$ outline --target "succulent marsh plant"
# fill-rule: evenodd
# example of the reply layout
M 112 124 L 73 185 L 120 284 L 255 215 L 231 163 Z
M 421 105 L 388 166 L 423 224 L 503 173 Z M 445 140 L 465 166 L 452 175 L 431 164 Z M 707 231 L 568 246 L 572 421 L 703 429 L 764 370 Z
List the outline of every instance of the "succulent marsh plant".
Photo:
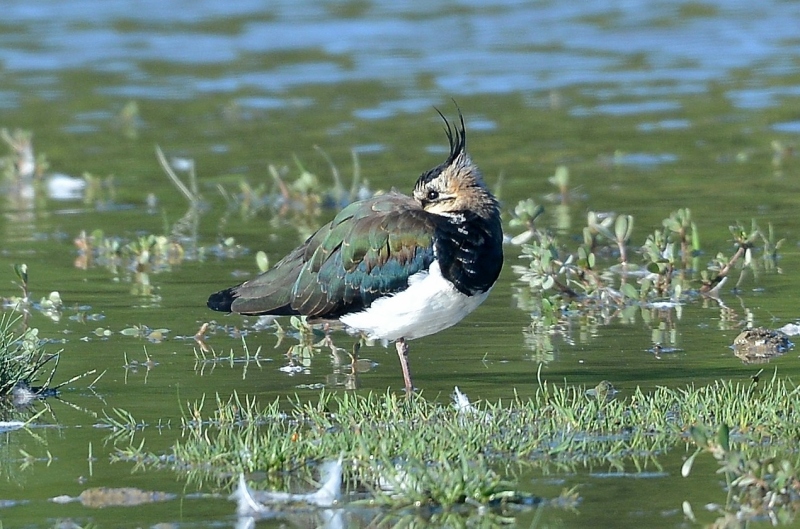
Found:
M 716 427 L 700 424 L 690 427 L 689 434 L 698 448 L 685 462 L 682 468 L 682 476 L 689 476 L 697 457 L 702 454 L 709 454 L 716 460 L 719 467 L 717 473 L 723 475 L 728 493 L 725 502 L 709 506 L 709 510 L 721 515 L 715 523 L 715 527 L 735 527 L 744 523 L 767 520 L 773 525 L 794 523 L 800 510 L 800 461 L 796 454 L 780 453 L 776 451 L 761 453 L 741 449 L 742 441 L 734 441 L 731 427 L 724 423 Z M 684 501 L 684 510 L 691 520 L 694 516 L 689 502 Z
M 24 405 L 40 396 L 45 396 L 52 393 L 50 385 L 58 365 L 60 352 L 51 354 L 46 352 L 42 346 L 36 328 L 25 328 L 21 330 L 16 327 L 21 321 L 21 317 L 13 317 L 6 313 L 0 316 L 0 402 L 10 402 L 16 405 Z
M 521 258 L 529 261 L 527 266 L 514 266 L 514 272 L 535 292 L 547 297 L 553 306 L 564 304 L 588 308 L 600 305 L 622 308 L 627 304 L 669 300 L 678 301 L 686 298 L 687 293 L 715 294 L 732 271 L 738 268 L 740 272 L 737 286 L 742 282 L 748 271 L 755 276 L 763 271 L 777 270 L 777 254 L 784 240 L 776 240 L 771 224 L 765 233 L 753 220 L 749 230 L 738 224 L 730 226 L 735 252 L 729 257 L 719 252 L 702 271 L 699 263 L 700 245 L 698 229 L 687 208 L 676 210 L 662 221 L 662 226 L 648 235 L 638 252 L 642 256 L 644 273 L 628 256 L 628 246 L 633 234 L 634 218 L 630 215 L 588 212 L 587 225 L 583 230 L 583 244 L 572 250 L 563 247 L 557 236 L 548 230 L 534 226 L 534 221 L 545 209 L 529 199 L 518 204 L 512 213 L 509 227 L 524 227 L 525 231 L 511 239 L 512 244 L 521 245 Z M 604 258 L 614 246 L 622 268 L 617 270 Z M 631 277 L 638 283 L 638 287 L 630 282 Z M 755 257 L 757 250 L 761 255 L 760 260 Z

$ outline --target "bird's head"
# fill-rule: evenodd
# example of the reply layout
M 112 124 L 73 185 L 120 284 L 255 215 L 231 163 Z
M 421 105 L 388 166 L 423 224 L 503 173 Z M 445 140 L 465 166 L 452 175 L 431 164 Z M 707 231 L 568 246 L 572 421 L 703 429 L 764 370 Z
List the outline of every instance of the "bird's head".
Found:
M 413 196 L 427 212 L 448 217 L 455 217 L 467 212 L 472 212 L 487 218 L 497 213 L 497 201 L 487 188 L 479 170 L 466 152 L 466 137 L 463 117 L 459 110 L 459 124 L 453 127 L 437 109 L 445 124 L 445 129 L 450 145 L 450 153 L 446 161 L 421 175 L 414 186 Z

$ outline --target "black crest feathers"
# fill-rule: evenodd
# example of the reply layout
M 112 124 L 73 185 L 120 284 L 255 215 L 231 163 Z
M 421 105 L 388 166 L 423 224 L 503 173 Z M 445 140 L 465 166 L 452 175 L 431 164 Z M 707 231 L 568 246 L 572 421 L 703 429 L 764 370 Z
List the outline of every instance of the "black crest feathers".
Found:
M 466 133 L 463 115 L 456 104 L 456 108 L 458 112 L 459 122 L 458 126 L 453 126 L 447 119 L 439 109 L 434 107 L 436 111 L 445 123 L 445 132 L 448 138 L 450 147 L 450 154 L 444 165 L 449 165 L 466 149 Z

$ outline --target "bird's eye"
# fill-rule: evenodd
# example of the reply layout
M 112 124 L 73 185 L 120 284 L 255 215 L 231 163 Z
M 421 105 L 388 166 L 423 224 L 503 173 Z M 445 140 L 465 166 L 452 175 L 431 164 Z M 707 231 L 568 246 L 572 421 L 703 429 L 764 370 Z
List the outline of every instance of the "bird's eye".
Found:
M 435 190 L 429 190 L 427 194 L 427 200 L 432 201 L 436 201 L 439 197 L 439 192 Z

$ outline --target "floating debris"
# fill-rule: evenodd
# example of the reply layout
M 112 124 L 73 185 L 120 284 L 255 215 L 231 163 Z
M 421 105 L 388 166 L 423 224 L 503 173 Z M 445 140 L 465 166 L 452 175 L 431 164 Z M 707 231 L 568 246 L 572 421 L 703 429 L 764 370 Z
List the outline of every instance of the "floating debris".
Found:
M 774 330 L 761 327 L 747 329 L 743 331 L 734 339 L 732 347 L 735 355 L 745 363 L 764 363 L 768 362 L 772 359 L 782 355 L 794 346 L 786 334 L 778 330 Z
M 586 394 L 602 402 L 611 400 L 619 392 L 608 380 L 601 380 L 595 388 L 587 389 Z
M 177 495 L 169 493 L 154 491 L 146 491 L 136 488 L 129 487 L 119 488 L 99 487 L 84 490 L 79 496 L 73 497 L 66 495 L 57 496 L 50 499 L 52 502 L 62 504 L 74 502 L 79 502 L 86 507 L 99 508 L 123 506 L 136 506 L 146 504 L 171 500 L 177 497 Z
M 668 354 L 672 354 L 679 353 L 685 350 L 680 348 L 670 346 L 666 346 L 660 343 L 655 343 L 652 347 L 646 350 L 648 352 L 652 354 L 657 358 L 661 358 L 661 355 Z
M 70 200 L 82 199 L 87 185 L 87 179 L 76 177 L 61 173 L 55 173 L 46 178 L 47 195 L 50 199 L 63 201 Z

